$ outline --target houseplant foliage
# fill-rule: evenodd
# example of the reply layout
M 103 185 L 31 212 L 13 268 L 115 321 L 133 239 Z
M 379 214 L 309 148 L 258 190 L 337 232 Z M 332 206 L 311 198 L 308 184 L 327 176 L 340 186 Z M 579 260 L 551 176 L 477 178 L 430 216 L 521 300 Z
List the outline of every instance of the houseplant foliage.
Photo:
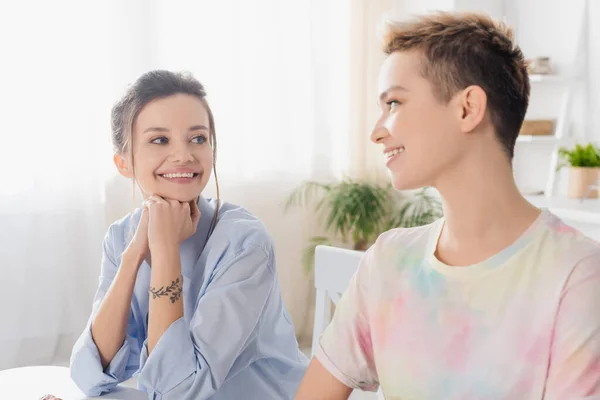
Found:
M 598 197 L 598 182 L 600 175 L 600 148 L 590 143 L 586 145 L 576 144 L 573 149 L 568 149 L 564 147 L 559 148 L 558 152 L 561 162 L 558 166 L 558 170 L 568 165 L 569 168 L 568 197 L 574 198 L 593 197 Z
M 592 144 L 590 143 L 585 146 L 577 143 L 573 149 L 568 149 L 560 146 L 559 153 L 562 163 L 558 165 L 560 169 L 566 166 L 575 167 L 581 167 L 600 168 L 600 149 Z
M 412 195 L 396 191 L 390 184 L 382 185 L 369 182 L 345 179 L 337 182 L 327 183 L 309 181 L 302 184 L 288 196 L 285 206 L 286 211 L 292 207 L 312 207 L 322 221 L 328 236 L 311 237 L 309 244 L 303 252 L 303 263 L 307 273 L 313 267 L 314 252 L 316 245 L 332 245 L 335 239 L 339 239 L 343 242 L 351 241 L 353 250 L 365 251 L 381 233 L 396 227 L 413 227 L 431 223 L 442 215 L 440 200 L 423 189 Z

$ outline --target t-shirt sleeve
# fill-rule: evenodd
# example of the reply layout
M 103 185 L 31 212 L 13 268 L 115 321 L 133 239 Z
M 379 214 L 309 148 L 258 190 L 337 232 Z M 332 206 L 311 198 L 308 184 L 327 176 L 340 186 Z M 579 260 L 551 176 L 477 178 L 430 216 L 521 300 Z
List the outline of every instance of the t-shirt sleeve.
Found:
M 378 378 L 373 359 L 373 350 L 368 313 L 368 291 L 371 265 L 373 260 L 373 246 L 363 256 L 357 271 L 351 280 L 349 286 L 342 296 L 336 308 L 333 319 L 320 338 L 315 356 L 327 370 L 341 382 L 351 388 L 372 391 L 376 391 L 379 385 Z
M 576 265 L 571 274 L 563 291 L 555 325 L 545 399 L 551 400 L 556 399 L 600 399 L 600 252 L 585 258 Z

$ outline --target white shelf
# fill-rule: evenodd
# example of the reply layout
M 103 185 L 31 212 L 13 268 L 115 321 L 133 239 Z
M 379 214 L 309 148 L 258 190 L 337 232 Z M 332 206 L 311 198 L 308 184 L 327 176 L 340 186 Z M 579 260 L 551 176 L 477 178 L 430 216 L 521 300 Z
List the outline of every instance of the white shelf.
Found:
M 561 140 L 552 135 L 519 135 L 517 138 L 517 142 L 534 143 L 550 143 L 548 144 L 557 143 L 561 141 Z
M 531 137 L 521 136 L 516 139 L 518 143 L 552 144 L 550 159 L 544 193 L 552 199 L 555 192 L 557 180 L 557 167 L 559 163 L 559 145 L 566 142 L 571 143 L 577 140 L 585 139 L 585 134 L 580 137 L 574 137 L 571 128 L 573 124 L 572 96 L 576 86 L 582 86 L 583 91 L 582 95 L 589 100 L 589 58 L 588 49 L 590 45 L 590 27 L 589 10 L 591 0 L 584 0 L 584 7 L 581 15 L 582 21 L 579 33 L 574 45 L 576 50 L 570 67 L 553 74 L 529 74 L 529 79 L 532 91 L 537 90 L 546 83 L 562 90 L 559 110 L 555 117 L 554 136 L 538 137 Z M 508 11 L 514 14 L 517 21 L 519 12 L 515 7 L 517 2 L 513 1 L 511 6 L 507 6 Z M 564 204 L 559 204 L 559 210 L 569 210 L 569 208 L 561 208 Z M 584 116 L 589 118 L 589 107 Z M 579 205 L 576 214 L 589 212 L 581 212 Z M 596 204 L 600 205 L 600 200 L 591 207 L 596 209 Z M 600 221 L 600 213 L 595 215 Z
M 529 77 L 530 83 L 564 83 L 569 82 L 575 80 L 572 78 L 567 76 L 561 75 L 556 75 L 550 74 L 546 75 L 536 74 L 530 74 Z

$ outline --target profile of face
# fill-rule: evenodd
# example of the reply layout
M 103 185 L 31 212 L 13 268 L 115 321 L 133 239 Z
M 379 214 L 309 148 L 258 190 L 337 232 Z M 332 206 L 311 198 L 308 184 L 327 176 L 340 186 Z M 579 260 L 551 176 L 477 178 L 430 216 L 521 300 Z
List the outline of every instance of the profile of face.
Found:
M 141 109 L 134 122 L 132 132 L 133 145 L 132 150 L 133 157 L 128 153 L 115 155 L 115 163 L 122 176 L 135 179 L 145 198 L 152 195 L 157 195 L 164 198 L 186 202 L 196 199 L 206 186 L 212 172 L 213 154 L 209 139 L 209 117 L 203 102 L 195 96 L 184 94 L 176 94 L 170 96 L 153 100 Z
M 447 103 L 441 101 L 435 96 L 432 84 L 421 74 L 423 57 L 419 51 L 396 51 L 389 55 L 382 66 L 379 78 L 379 89 L 381 114 L 371 134 L 371 141 L 382 146 L 383 156 L 394 187 L 399 190 L 415 189 L 426 186 L 434 186 L 442 174 L 459 162 L 467 147 L 468 135 L 464 135 L 475 127 L 465 122 L 464 96 L 461 94 L 454 97 Z

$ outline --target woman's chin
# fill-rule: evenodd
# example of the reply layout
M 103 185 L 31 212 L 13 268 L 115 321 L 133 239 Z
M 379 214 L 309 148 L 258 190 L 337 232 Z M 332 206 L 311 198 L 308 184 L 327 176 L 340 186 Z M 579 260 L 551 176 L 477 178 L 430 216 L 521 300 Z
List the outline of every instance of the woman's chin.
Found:
M 175 200 L 183 203 L 186 202 L 195 201 L 200 195 L 200 193 L 192 192 L 194 193 L 174 193 L 171 191 L 159 191 L 154 194 L 157 195 L 165 199 L 170 200 Z
M 194 201 L 198 198 L 199 194 L 189 195 L 184 195 L 178 194 L 180 195 L 174 195 L 170 197 L 166 197 L 173 200 L 176 200 L 183 203 L 186 202 Z
M 411 179 L 405 176 L 399 177 L 392 176 L 391 182 L 395 190 L 402 191 L 406 191 L 419 189 L 427 185 L 424 184 L 423 180 L 417 179 Z

